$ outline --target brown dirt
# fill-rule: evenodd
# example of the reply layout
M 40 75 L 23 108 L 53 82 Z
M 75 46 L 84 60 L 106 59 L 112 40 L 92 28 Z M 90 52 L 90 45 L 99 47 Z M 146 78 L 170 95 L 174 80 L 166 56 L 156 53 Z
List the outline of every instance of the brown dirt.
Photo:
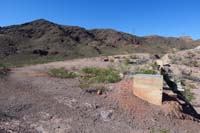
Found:
M 83 90 L 79 88 L 79 83 L 78 79 L 61 79 L 49 76 L 47 73 L 48 68 L 55 67 L 64 67 L 68 69 L 75 67 L 79 69 L 85 66 L 90 66 L 107 67 L 111 65 L 109 62 L 105 63 L 98 58 L 91 58 L 93 59 L 71 60 L 72 61 L 57 62 L 46 64 L 13 69 L 12 70 L 9 76 L 0 79 L 0 132 L 31 132 L 35 133 L 42 132 L 59 133 L 72 132 L 93 132 L 98 133 L 107 132 L 111 133 L 122 132 L 149 132 L 152 130 L 159 131 L 165 129 L 171 132 L 183 132 L 194 133 L 199 131 L 200 127 L 198 122 L 192 120 L 190 114 L 183 113 L 182 106 L 175 100 L 168 101 L 166 100 L 162 106 L 156 106 L 148 103 L 134 96 L 133 95 L 131 89 L 132 84 L 130 80 L 124 80 L 115 84 L 106 84 L 108 91 L 100 95 L 87 93 Z M 103 112 L 110 114 L 105 118 L 102 116 Z

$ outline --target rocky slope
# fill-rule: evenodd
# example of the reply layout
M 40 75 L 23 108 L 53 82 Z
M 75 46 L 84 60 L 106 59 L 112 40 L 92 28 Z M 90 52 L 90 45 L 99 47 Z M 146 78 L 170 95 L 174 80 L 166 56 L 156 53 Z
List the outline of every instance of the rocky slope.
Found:
M 138 52 L 159 53 L 164 53 L 169 52 L 175 49 L 177 50 L 191 48 L 195 46 L 200 45 L 200 41 L 194 41 L 190 39 L 176 38 L 168 38 L 157 36 L 140 37 L 117 31 L 110 29 L 101 29 L 87 30 L 83 28 L 75 26 L 65 26 L 56 24 L 43 19 L 39 19 L 32 22 L 26 23 L 20 25 L 16 25 L 5 27 L 0 27 L 0 63 L 5 63 L 22 64 L 32 62 L 36 63 L 38 62 L 58 60 L 69 59 L 80 57 L 89 57 L 93 56 L 104 55 L 128 53 Z

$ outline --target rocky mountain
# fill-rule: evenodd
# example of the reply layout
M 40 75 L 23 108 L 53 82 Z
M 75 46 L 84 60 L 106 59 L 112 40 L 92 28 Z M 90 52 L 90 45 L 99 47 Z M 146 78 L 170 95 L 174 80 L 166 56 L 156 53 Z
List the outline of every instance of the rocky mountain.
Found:
M 80 57 L 88 57 L 102 55 L 118 54 L 138 52 L 161 53 L 166 53 L 176 49 L 176 50 L 192 48 L 200 45 L 200 41 L 194 41 L 190 39 L 186 38 L 175 38 L 169 37 L 169 38 L 157 36 L 152 36 L 140 37 L 122 32 L 117 31 L 110 29 L 99 29 L 87 30 L 83 28 L 75 26 L 69 26 L 59 25 L 48 21 L 43 19 L 39 19 L 31 22 L 18 25 L 9 26 L 5 27 L 0 27 L 0 62 L 10 62 L 12 63 L 16 61 L 20 62 L 33 61 L 42 61 L 51 60 L 68 59 Z

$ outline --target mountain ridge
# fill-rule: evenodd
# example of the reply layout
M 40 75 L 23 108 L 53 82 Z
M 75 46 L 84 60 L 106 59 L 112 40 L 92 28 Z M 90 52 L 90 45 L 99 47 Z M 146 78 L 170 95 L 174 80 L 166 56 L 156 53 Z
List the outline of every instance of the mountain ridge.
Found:
M 119 54 L 139 52 L 154 53 L 163 53 L 172 52 L 174 49 L 179 50 L 193 48 L 200 45 L 200 41 L 187 38 L 164 37 L 160 36 L 145 37 L 141 37 L 127 33 L 118 31 L 111 29 L 93 29 L 89 30 L 82 27 L 76 26 L 60 25 L 49 21 L 44 19 L 39 19 L 34 21 L 25 23 L 18 25 L 5 26 L 0 28 L 0 60 L 36 60 L 44 58 L 54 58 L 56 59 L 61 58 L 68 59 L 84 57 L 90 57 L 102 55 Z

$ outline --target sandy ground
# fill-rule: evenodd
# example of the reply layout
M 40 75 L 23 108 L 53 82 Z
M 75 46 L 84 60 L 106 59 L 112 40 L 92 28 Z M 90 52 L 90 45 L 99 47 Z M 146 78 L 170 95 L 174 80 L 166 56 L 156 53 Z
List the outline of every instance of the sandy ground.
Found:
M 67 61 L 50 63 L 41 65 L 29 66 L 21 68 L 14 68 L 8 76 L 0 79 L 0 132 L 4 133 L 15 132 L 28 133 L 26 132 L 37 133 L 78 133 L 82 132 L 89 133 L 124 133 L 147 132 L 154 131 L 158 132 L 167 130 L 173 133 L 198 133 L 200 129 L 200 125 L 198 120 L 194 121 L 192 116 L 186 113 L 181 112 L 181 107 L 175 99 L 165 100 L 162 106 L 158 106 L 152 105 L 132 95 L 131 84 L 132 84 L 130 80 L 122 80 L 121 82 L 113 84 L 107 84 L 106 87 L 108 91 L 102 95 L 98 95 L 95 93 L 87 93 L 79 87 L 79 79 L 61 79 L 49 76 L 47 73 L 48 68 L 57 67 L 64 67 L 68 69 L 74 68 L 79 69 L 85 66 L 90 66 L 107 67 L 113 65 L 108 62 L 104 62 L 97 58 L 93 58 L 91 59 L 82 59 Z

